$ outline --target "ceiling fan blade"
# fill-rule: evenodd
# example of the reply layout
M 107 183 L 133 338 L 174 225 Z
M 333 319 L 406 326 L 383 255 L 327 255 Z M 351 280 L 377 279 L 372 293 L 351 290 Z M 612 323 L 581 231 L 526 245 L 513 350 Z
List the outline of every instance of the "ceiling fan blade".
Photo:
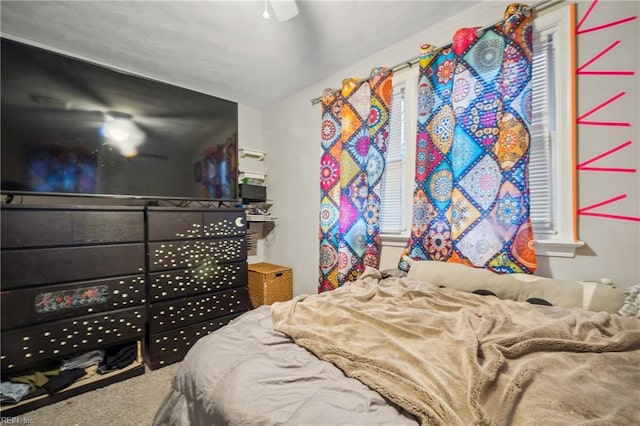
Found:
M 75 78 L 64 71 L 59 62 L 59 58 L 47 52 L 36 51 L 26 54 L 19 48 L 15 42 L 3 39 L 2 44 L 3 61 L 2 66 L 2 103 L 13 108 L 44 108 L 65 110 L 69 109 L 90 110 L 105 110 L 107 101 L 82 78 Z M 84 76 L 85 64 L 79 64 L 77 76 Z M 20 81 L 27 82 L 23 86 Z
M 283 22 L 293 18 L 298 15 L 298 8 L 295 0 L 271 0 L 271 5 L 277 20 Z
M 103 111 L 93 110 L 61 109 L 59 108 L 42 107 L 37 109 L 29 108 L 13 109 L 11 116 L 3 116 L 3 121 L 6 117 L 10 120 L 26 121 L 27 122 L 35 120 L 41 124 L 41 127 L 45 127 L 59 129 L 85 127 L 96 127 L 101 125 L 105 120 Z
M 51 86 L 56 88 L 54 93 L 41 93 L 35 92 L 32 96 L 49 96 L 54 99 L 59 98 L 65 103 L 67 108 L 99 110 L 105 111 L 109 109 L 109 102 L 103 96 L 97 88 L 92 86 L 89 82 L 82 78 L 77 77 L 83 75 L 84 67 L 88 66 L 87 64 L 79 63 L 76 69 L 76 75 L 71 75 L 64 69 L 57 64 L 57 58 L 46 56 L 45 57 L 36 59 L 41 71 L 44 72 L 44 76 L 52 82 Z

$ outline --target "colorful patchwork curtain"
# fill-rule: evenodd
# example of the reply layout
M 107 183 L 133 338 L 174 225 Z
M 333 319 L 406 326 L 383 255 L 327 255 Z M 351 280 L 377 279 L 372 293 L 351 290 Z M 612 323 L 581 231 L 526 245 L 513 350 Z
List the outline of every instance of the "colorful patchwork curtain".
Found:
M 352 79 L 344 80 L 341 92 L 327 95 L 322 99 L 323 113 L 321 133 L 322 145 L 320 187 L 321 191 L 320 222 L 320 267 L 319 292 L 335 289 L 344 283 L 356 279 L 366 266 L 379 267 L 380 242 L 379 229 L 380 189 L 385 165 L 386 144 L 389 132 L 388 118 L 393 76 L 382 69 L 373 69 L 370 80 L 359 85 Z
M 504 22 L 485 30 L 478 36 L 476 28 L 464 28 L 455 33 L 453 47 L 434 52 L 426 47 L 420 62 L 418 103 L 417 158 L 411 235 L 403 254 L 409 258 L 464 263 L 501 272 L 534 272 L 536 265 L 529 211 L 528 168 L 531 113 L 532 33 L 530 14 L 524 5 L 512 4 L 506 9 Z M 399 268 L 407 270 L 408 264 L 401 258 Z

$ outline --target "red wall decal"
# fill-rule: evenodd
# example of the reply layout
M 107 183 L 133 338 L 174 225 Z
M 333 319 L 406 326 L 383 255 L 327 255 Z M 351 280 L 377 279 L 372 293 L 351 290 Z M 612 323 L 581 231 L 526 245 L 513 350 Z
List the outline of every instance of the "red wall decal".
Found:
M 633 76 L 635 73 L 635 71 L 616 71 L 612 70 L 604 71 L 589 71 L 584 69 L 587 67 L 618 45 L 621 41 L 619 39 L 607 48 L 579 67 L 577 69 L 577 75 L 616 75 Z
M 610 204 L 623 199 L 627 197 L 626 193 L 616 197 L 578 209 L 578 214 L 585 216 L 590 216 L 623 220 L 627 220 L 631 221 L 640 222 L 640 217 L 629 216 L 612 214 L 593 212 L 589 211 L 604 205 Z
M 602 153 L 592 158 L 581 163 L 577 165 L 578 170 L 587 171 L 595 171 L 616 172 L 635 173 L 637 169 L 629 168 L 618 168 L 596 167 L 586 167 L 590 164 L 619 150 L 620 150 L 632 144 L 630 140 L 621 144 L 616 147 Z
M 601 30 L 626 23 L 637 19 L 637 16 L 628 17 L 605 24 L 590 28 L 586 29 L 581 29 L 581 27 L 584 22 L 590 15 L 592 11 L 598 2 L 598 0 L 594 0 L 588 9 L 583 17 L 579 22 L 576 28 L 576 35 L 578 35 Z
M 600 121 L 588 121 L 584 119 L 587 117 L 622 97 L 627 93 L 623 91 L 611 98 L 588 111 L 577 118 L 577 123 L 580 125 L 612 126 L 629 127 L 632 125 L 628 122 L 622 122 Z

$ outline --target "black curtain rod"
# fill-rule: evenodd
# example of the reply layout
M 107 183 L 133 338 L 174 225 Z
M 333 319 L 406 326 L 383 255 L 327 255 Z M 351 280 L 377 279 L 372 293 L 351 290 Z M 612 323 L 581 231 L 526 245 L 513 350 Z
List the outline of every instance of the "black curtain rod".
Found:
M 420 61 L 422 54 L 421 54 L 401 63 L 395 65 L 386 71 L 384 73 L 394 73 L 413 66 Z M 552 5 L 547 3 L 555 4 L 559 0 L 542 0 L 529 7 L 528 10 L 539 10 L 545 8 L 542 6 L 548 7 Z M 478 30 L 482 31 L 487 30 L 504 21 L 505 20 L 499 20 Z M 438 51 L 451 47 L 452 43 L 451 42 L 431 50 Z M 320 103 L 325 95 L 311 99 L 312 106 L 313 105 Z M 360 79 L 355 83 L 358 85 L 371 79 L 371 77 Z M 334 94 L 340 91 L 342 89 L 334 89 L 329 93 Z

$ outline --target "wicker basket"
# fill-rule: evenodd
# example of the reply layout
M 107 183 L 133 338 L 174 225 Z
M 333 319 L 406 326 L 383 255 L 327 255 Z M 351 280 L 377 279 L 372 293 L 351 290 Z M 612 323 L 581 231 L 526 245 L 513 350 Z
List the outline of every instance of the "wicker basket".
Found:
M 290 300 L 292 297 L 292 272 L 291 268 L 268 263 L 257 263 L 248 265 L 248 283 L 250 299 L 254 308 L 265 304 L 269 305 L 275 302 Z

